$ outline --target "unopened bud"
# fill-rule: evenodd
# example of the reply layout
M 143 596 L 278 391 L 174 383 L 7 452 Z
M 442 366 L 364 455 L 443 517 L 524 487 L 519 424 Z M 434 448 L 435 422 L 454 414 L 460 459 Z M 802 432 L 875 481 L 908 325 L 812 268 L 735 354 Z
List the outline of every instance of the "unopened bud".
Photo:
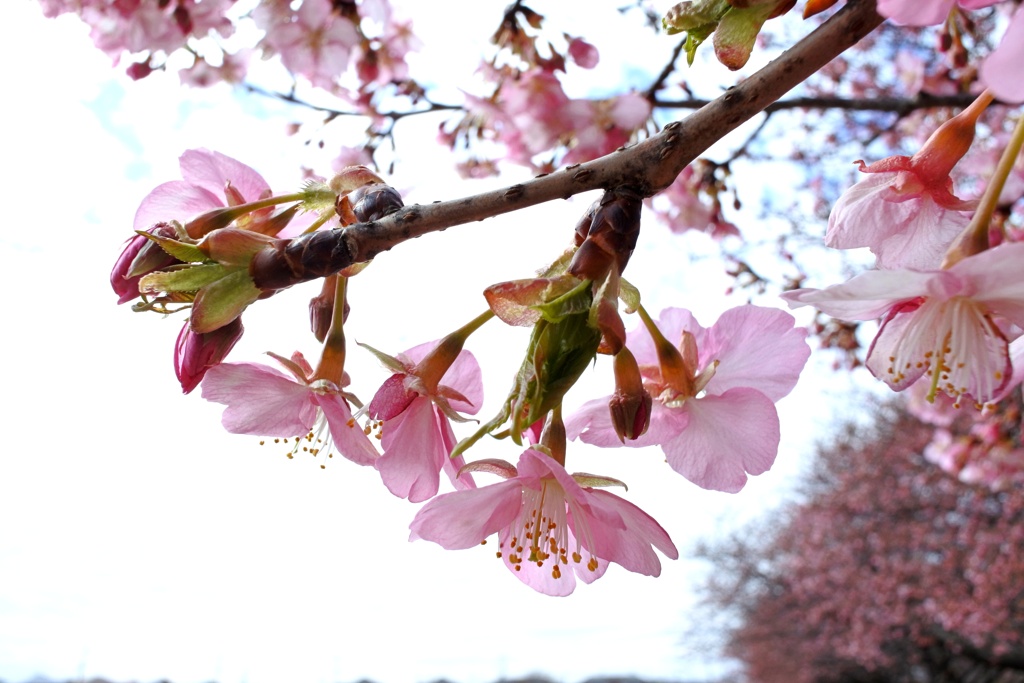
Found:
M 637 439 L 646 432 L 649 426 L 652 407 L 652 397 L 643 385 L 638 365 L 633 355 L 625 346 L 615 355 L 614 366 L 616 389 L 609 402 L 610 413 L 613 426 L 621 441 Z
M 210 232 L 196 247 L 211 259 L 223 265 L 232 266 L 248 266 L 254 255 L 270 244 L 274 242 L 274 238 L 260 233 L 234 228 L 223 228 Z
M 389 215 L 402 208 L 404 204 L 400 194 L 392 187 L 382 182 L 361 187 L 353 191 L 348 197 L 351 204 L 351 208 L 357 220 L 361 223 L 371 222 Z
M 621 275 L 635 247 L 639 235 L 642 201 L 632 193 L 609 191 L 601 198 L 598 208 L 591 207 L 576 229 L 577 240 L 583 230 L 586 236 L 566 271 L 580 278 L 595 281 L 603 281 L 612 266 Z M 588 228 L 583 224 L 592 211 L 593 215 Z
M 245 332 L 239 317 L 229 323 L 211 332 L 197 333 L 192 330 L 189 322 L 185 323 L 176 341 L 174 362 L 175 372 L 184 393 L 189 393 L 200 383 L 208 369 L 222 362 L 227 355 Z
M 139 282 L 144 275 L 164 269 L 177 261 L 152 240 L 139 233 L 128 239 L 110 274 L 110 282 L 114 292 L 119 296 L 118 303 L 124 303 L 139 297 Z M 148 233 L 171 239 L 177 235 L 169 224 L 161 223 L 149 228 Z
M 309 310 L 311 329 L 315 337 L 319 342 L 323 343 L 331 326 L 336 295 L 336 279 L 332 277 L 324 278 L 321 294 L 312 298 L 309 303 Z M 344 304 L 342 322 L 346 321 L 351 307 L 346 300 Z

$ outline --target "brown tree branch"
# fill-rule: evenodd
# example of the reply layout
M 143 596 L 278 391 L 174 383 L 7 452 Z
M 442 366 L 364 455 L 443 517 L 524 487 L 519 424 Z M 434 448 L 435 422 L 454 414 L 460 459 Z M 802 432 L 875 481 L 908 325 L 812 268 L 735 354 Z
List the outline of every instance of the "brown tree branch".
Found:
M 432 232 L 596 189 L 624 189 L 646 198 L 667 187 L 689 163 L 721 138 L 764 109 L 876 28 L 882 20 L 875 10 L 875 0 L 850 0 L 841 10 L 774 61 L 683 120 L 670 123 L 662 132 L 644 141 L 601 158 L 505 188 L 465 198 L 426 205 L 411 205 L 379 220 L 329 232 L 323 232 L 288 240 L 281 240 L 256 255 L 249 269 L 256 286 L 273 290 L 336 273 L 352 264 L 367 261 L 405 241 Z
M 764 108 L 763 112 L 769 114 L 779 111 L 803 109 L 859 111 L 868 111 L 897 114 L 903 116 L 920 109 L 947 107 L 956 108 L 966 107 L 976 98 L 975 94 L 967 93 L 938 96 L 922 93 L 913 98 L 888 98 L 862 99 L 820 96 L 812 96 L 791 98 L 774 102 Z M 670 109 L 698 109 L 711 103 L 711 100 L 689 99 L 675 101 L 656 99 L 651 102 L 656 107 Z

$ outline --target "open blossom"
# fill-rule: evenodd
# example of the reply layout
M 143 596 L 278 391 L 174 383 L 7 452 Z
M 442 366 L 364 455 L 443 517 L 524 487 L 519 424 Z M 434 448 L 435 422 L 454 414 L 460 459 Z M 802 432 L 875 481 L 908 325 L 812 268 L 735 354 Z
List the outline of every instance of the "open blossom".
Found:
M 908 157 L 895 157 L 870 165 L 861 165 L 861 171 L 869 175 L 845 192 L 836 203 L 830 215 L 825 241 L 827 246 L 839 249 L 869 247 L 876 256 L 878 268 L 938 268 L 950 244 L 970 222 L 972 205 L 957 198 L 945 187 L 922 188 L 918 182 L 912 190 L 905 189 L 904 178 L 914 176 L 906 163 Z
M 913 157 L 893 156 L 869 165 L 859 162 L 861 172 L 870 174 L 842 195 L 831 212 L 825 242 L 828 246 L 841 249 L 869 247 L 876 256 L 878 268 L 902 268 L 927 269 L 940 267 L 950 245 L 970 222 L 975 203 L 961 200 L 952 193 L 953 185 L 950 172 L 969 150 L 974 139 L 977 120 L 992 100 L 991 92 L 985 91 L 961 113 L 941 124 Z
M 823 290 L 799 289 L 782 295 L 793 307 L 812 305 L 827 314 L 845 320 L 868 320 L 883 316 L 880 329 L 869 350 L 866 363 L 869 370 L 895 390 L 904 390 L 925 375 L 931 378 L 930 398 L 942 391 L 957 400 L 967 395 L 980 405 L 1001 397 L 1013 376 L 1008 341 L 993 318 L 999 317 L 1024 327 L 1024 282 L 1019 275 L 1024 258 L 1024 243 L 1004 245 L 964 258 L 945 270 L 922 272 L 906 270 L 870 271 Z
M 660 575 L 661 565 L 654 547 L 671 559 L 678 558 L 678 552 L 668 535 L 654 519 L 627 501 L 606 491 L 587 487 L 587 482 L 598 479 L 589 475 L 571 475 L 553 458 L 532 449 L 521 454 L 517 468 L 499 461 L 488 461 L 488 469 L 506 474 L 506 480 L 489 486 L 444 494 L 433 499 L 420 510 L 411 524 L 411 539 L 429 539 L 447 549 L 464 549 L 476 546 L 493 534 L 498 534 L 500 556 L 517 578 L 541 593 L 563 596 L 573 592 L 577 577 L 588 584 L 603 575 L 609 563 L 616 563 L 633 572 L 654 576 Z
M 183 180 L 165 182 L 157 187 L 144 198 L 135 215 L 134 230 L 145 230 L 157 223 L 175 220 L 183 224 L 195 217 L 212 210 L 259 200 L 271 196 L 271 188 L 260 174 L 250 167 L 221 153 L 205 149 L 192 149 L 183 153 L 179 160 Z
M 208 369 L 201 385 L 203 398 L 226 405 L 222 420 L 223 426 L 232 433 L 294 439 L 293 452 L 301 449 L 317 455 L 323 453 L 331 457 L 333 448 L 349 460 L 361 465 L 372 465 L 378 457 L 377 451 L 354 419 L 342 388 L 326 380 L 312 380 L 313 371 L 301 353 L 295 353 L 290 360 L 276 357 L 292 376 L 265 365 L 253 363 L 223 363 Z
M 463 457 L 449 458 L 456 441 L 450 422 L 452 418 L 460 419 L 457 413 L 475 414 L 482 405 L 483 391 L 480 367 L 470 352 L 461 350 L 448 367 L 438 369 L 437 363 L 423 362 L 439 343 L 431 342 L 414 347 L 388 362 L 389 366 L 400 370 L 387 379 L 367 406 L 368 415 L 381 423 L 381 441 L 384 451 L 376 465 L 387 488 L 394 494 L 414 502 L 421 502 L 435 496 L 439 489 L 439 475 L 442 469 L 457 488 L 473 487 L 472 477 L 458 477 L 458 472 L 464 463 Z
M 280 55 L 282 63 L 291 73 L 306 77 L 312 85 L 325 88 L 329 90 L 337 86 L 337 80 L 347 69 L 352 50 L 359 45 L 360 37 L 352 21 L 335 13 L 330 0 L 304 0 L 299 8 L 293 11 L 286 3 L 261 4 L 253 15 L 259 27 L 266 32 L 263 42 L 267 52 L 275 52 Z
M 605 447 L 660 445 L 671 468 L 703 488 L 732 492 L 742 489 L 749 475 L 761 474 L 770 468 L 777 454 L 780 434 L 775 403 L 791 391 L 811 351 L 805 341 L 806 331 L 794 327 L 794 318 L 783 311 L 749 305 L 727 310 L 711 328 L 703 328 L 686 309 L 672 308 L 663 311 L 656 325 L 665 339 L 676 340 L 683 360 L 682 378 L 673 378 L 660 363 L 657 346 L 643 326 L 629 333 L 626 344 L 637 358 L 645 386 L 653 398 L 648 432 L 623 444 L 614 427 L 607 398 L 590 401 L 566 421 L 567 434 L 594 445 Z

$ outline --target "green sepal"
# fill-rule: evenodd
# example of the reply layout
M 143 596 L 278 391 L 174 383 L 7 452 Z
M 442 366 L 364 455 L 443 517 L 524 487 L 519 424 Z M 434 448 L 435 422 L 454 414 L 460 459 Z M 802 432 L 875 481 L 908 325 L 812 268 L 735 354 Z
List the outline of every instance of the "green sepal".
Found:
M 247 270 L 239 268 L 234 270 L 215 282 L 201 289 L 198 293 L 194 302 L 191 318 L 191 329 L 197 333 L 206 333 L 222 327 L 238 317 L 248 305 L 256 301 L 263 292 L 253 282 Z
M 588 280 L 582 280 L 567 292 L 548 302 L 530 307 L 539 312 L 543 320 L 552 323 L 558 323 L 568 316 L 575 315 L 589 310 L 591 303 L 591 297 L 590 292 L 592 283 Z
M 230 269 L 222 265 L 216 263 L 188 266 L 174 270 L 160 271 L 144 276 L 140 281 L 139 286 L 140 292 L 151 293 L 185 291 L 196 291 L 223 278 L 229 273 Z
M 385 367 L 395 373 L 404 374 L 408 374 L 409 370 L 401 361 L 394 357 L 386 354 L 364 343 L 356 342 L 357 344 L 365 349 L 375 356 Z
M 631 314 L 636 312 L 639 308 L 641 304 L 641 296 L 639 290 L 625 279 L 620 277 L 619 284 L 619 299 L 625 304 L 624 312 Z
M 692 66 L 698 47 L 715 31 L 717 24 L 708 24 L 688 31 L 684 47 L 687 57 L 687 62 L 688 66 Z
M 570 476 L 582 487 L 591 488 L 603 488 L 619 486 L 628 491 L 627 485 L 620 480 L 608 477 L 583 473 L 574 473 Z
M 179 241 L 172 238 L 164 237 L 146 232 L 148 231 L 136 230 L 138 234 L 150 240 L 158 245 L 169 255 L 185 263 L 202 263 L 210 261 L 209 257 L 204 253 L 194 244 Z

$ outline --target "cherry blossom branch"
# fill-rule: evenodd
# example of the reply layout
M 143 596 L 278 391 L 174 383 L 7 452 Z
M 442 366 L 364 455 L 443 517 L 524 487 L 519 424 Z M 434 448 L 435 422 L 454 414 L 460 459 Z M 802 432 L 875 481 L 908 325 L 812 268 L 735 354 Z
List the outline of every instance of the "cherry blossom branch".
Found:
M 279 241 L 256 254 L 250 266 L 250 274 L 258 287 L 272 290 L 334 274 L 347 266 L 370 260 L 406 240 L 457 225 L 472 222 L 587 191 L 614 188 L 648 198 L 671 184 L 685 167 L 717 141 L 761 111 L 876 28 L 883 19 L 876 13 L 874 0 L 851 0 L 836 14 L 770 64 L 685 119 L 671 123 L 658 134 L 642 142 L 585 164 L 577 165 L 512 186 L 456 200 L 405 207 L 380 220 L 353 225 L 347 228 Z
M 948 107 L 961 108 L 968 106 L 977 96 L 973 93 L 937 96 L 922 93 L 913 98 L 888 98 L 866 99 L 817 96 L 797 97 L 776 101 L 764 108 L 764 113 L 769 114 L 779 111 L 802 109 L 886 112 L 895 113 L 904 116 L 920 109 Z M 652 103 L 655 107 L 669 109 L 699 109 L 711 103 L 713 100 L 689 99 L 673 100 L 653 99 Z

